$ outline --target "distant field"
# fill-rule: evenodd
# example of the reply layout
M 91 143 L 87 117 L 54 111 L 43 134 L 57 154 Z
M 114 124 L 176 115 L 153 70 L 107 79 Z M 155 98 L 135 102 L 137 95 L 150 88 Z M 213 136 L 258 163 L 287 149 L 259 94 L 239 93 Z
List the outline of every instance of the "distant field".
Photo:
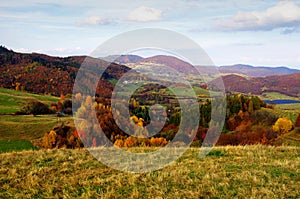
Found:
M 296 103 L 294 104 L 281 104 L 275 105 L 275 108 L 285 110 L 300 110 L 300 103 Z
M 275 114 L 275 115 L 279 117 L 283 117 L 287 118 L 291 120 L 293 124 L 295 124 L 297 117 L 299 113 L 298 111 L 292 110 L 286 110 L 278 109 L 278 108 L 273 110 L 271 109 L 262 108 L 265 110 L 269 112 L 271 112 Z
M 7 116 L 0 116 L 0 128 L 1 126 L 0 135 L 0 140 L 19 140 L 23 139 L 31 141 L 40 138 L 47 132 L 51 130 L 58 122 L 57 117 L 54 115 L 49 115 L 35 116 L 29 115 L 19 116 L 9 115 Z M 66 122 L 70 122 L 74 119 L 71 117 L 62 117 L 60 118 L 59 119 L 59 123 L 63 122 L 68 123 Z
M 85 150 L 44 150 L 6 153 L 0 154 L 0 198 L 73 198 L 194 198 L 300 198 L 300 147 L 238 146 L 240 147 L 215 147 L 208 157 L 198 159 L 198 150 L 194 148 L 190 149 L 180 158 L 175 162 L 164 168 L 154 172 L 141 174 L 134 174 L 117 171 L 107 167 L 96 160 Z M 150 149 L 136 149 L 141 151 Z
M 50 105 L 51 102 L 56 102 L 60 99 L 59 98 L 52 96 L 44 95 L 30 94 L 32 93 L 23 92 L 12 90 L 1 88 L 0 89 L 0 114 L 12 114 L 19 110 L 22 105 L 27 102 L 31 99 L 35 99 Z
M 267 92 L 263 94 L 266 96 L 259 96 L 264 100 L 274 100 L 278 99 L 277 100 L 281 99 L 294 100 L 299 100 L 299 98 L 297 98 L 293 97 L 278 93 L 274 92 Z

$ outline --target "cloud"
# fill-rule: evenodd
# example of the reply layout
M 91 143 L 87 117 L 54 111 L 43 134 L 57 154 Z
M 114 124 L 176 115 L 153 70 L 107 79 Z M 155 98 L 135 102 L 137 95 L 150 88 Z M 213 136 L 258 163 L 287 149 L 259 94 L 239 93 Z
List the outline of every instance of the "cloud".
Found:
M 162 12 L 161 10 L 149 7 L 142 6 L 137 8 L 130 13 L 129 14 L 127 18 L 130 21 L 146 22 L 151 21 L 158 21 L 160 20 L 162 16 Z
M 257 12 L 259 11 L 247 12 L 239 12 L 233 17 L 229 19 L 218 21 L 216 24 L 217 28 L 226 31 L 266 31 L 275 29 L 279 28 L 283 28 L 283 29 L 287 28 L 290 30 L 300 25 L 300 7 L 294 2 L 287 0 L 278 3 L 274 6 L 267 9 L 263 11 Z
M 44 50 L 41 51 L 40 49 L 40 53 L 43 53 L 55 56 L 68 56 L 73 55 L 86 54 L 87 52 L 88 51 L 80 47 L 76 47 L 70 48 L 61 47 L 59 48 Z
M 110 18 L 108 18 L 100 16 L 91 16 L 86 19 L 76 24 L 80 25 L 78 26 L 91 25 L 106 25 L 115 24 L 116 22 L 116 21 Z

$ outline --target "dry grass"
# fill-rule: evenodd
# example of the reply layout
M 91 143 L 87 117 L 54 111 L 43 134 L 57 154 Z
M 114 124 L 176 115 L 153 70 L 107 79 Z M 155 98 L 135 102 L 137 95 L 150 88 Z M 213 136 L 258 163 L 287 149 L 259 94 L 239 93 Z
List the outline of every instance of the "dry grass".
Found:
M 241 146 L 237 147 L 215 147 L 210 155 L 202 159 L 198 159 L 198 149 L 190 149 L 180 159 L 163 169 L 151 173 L 135 174 L 120 172 L 109 168 L 95 160 L 86 150 L 48 150 L 17 152 L 0 154 L 0 198 L 14 197 L 21 198 L 72 198 L 76 197 L 85 198 L 201 198 L 300 198 L 300 174 L 300 147 L 293 147 Z

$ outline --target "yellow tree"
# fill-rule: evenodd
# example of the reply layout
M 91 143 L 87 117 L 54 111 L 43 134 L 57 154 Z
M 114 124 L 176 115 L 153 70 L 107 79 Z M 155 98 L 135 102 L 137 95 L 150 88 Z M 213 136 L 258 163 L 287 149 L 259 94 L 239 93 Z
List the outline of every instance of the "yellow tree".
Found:
M 273 126 L 273 130 L 278 133 L 281 134 L 289 132 L 292 128 L 293 127 L 292 123 L 289 119 L 285 118 L 279 118 L 275 123 Z

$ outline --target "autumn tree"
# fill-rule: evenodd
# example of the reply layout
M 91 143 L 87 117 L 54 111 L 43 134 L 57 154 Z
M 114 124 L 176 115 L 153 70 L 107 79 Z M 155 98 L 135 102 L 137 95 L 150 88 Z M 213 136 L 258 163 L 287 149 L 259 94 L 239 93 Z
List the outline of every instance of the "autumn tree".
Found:
M 289 119 L 285 118 L 279 118 L 275 123 L 273 126 L 273 130 L 278 133 L 281 134 L 283 134 L 289 132 L 292 128 L 293 127 L 292 123 Z
M 295 127 L 300 127 L 300 114 L 299 112 L 297 119 L 296 120 Z

